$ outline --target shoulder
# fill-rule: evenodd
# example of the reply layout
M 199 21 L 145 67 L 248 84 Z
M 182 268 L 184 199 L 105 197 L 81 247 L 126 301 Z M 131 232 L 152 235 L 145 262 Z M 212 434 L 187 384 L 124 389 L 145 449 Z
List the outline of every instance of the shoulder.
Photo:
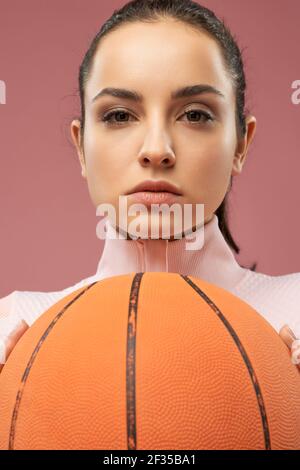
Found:
M 240 283 L 235 288 L 235 294 L 245 300 L 257 310 L 279 331 L 284 324 L 288 324 L 300 338 L 300 272 L 291 273 L 283 275 L 274 276 L 252 271 L 248 269 L 246 274 Z
M 300 300 L 300 272 L 291 273 L 283 275 L 275 275 L 275 276 L 257 272 L 247 269 L 247 273 L 242 282 L 238 288 L 259 291 L 257 292 L 271 293 L 277 296 L 284 296 L 288 294 L 294 294 Z
M 14 310 L 15 299 L 16 295 L 16 291 L 11 292 L 11 293 L 0 299 L 0 337 L 8 336 L 20 321 L 20 319 L 15 315 Z
M 0 299 L 0 317 L 8 313 L 12 310 L 13 306 L 13 303 L 15 296 L 16 291 L 14 291 L 9 294 L 1 298 Z

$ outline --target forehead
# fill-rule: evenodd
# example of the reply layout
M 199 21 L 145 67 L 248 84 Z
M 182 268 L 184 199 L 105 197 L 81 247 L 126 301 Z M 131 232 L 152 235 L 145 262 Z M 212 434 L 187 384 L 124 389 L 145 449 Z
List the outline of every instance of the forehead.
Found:
M 216 41 L 205 33 L 197 30 L 181 22 L 170 20 L 164 20 L 156 23 L 145 23 L 139 22 L 123 25 L 118 29 L 110 33 L 102 39 L 95 55 L 90 77 L 87 83 L 85 94 L 86 99 L 89 103 L 98 91 L 105 87 L 119 87 L 135 89 L 150 99 L 168 97 L 173 89 L 192 83 L 203 83 L 211 85 L 222 91 L 228 101 L 233 98 L 233 94 L 231 81 L 226 72 L 219 47 Z

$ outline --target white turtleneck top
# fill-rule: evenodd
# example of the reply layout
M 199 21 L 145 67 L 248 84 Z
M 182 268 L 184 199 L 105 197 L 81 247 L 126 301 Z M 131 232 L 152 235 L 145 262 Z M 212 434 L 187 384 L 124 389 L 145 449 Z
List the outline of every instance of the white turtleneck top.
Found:
M 217 215 L 214 214 L 212 219 L 207 223 L 194 232 L 195 239 L 199 241 L 201 248 L 197 249 L 186 249 L 188 242 L 184 237 L 173 240 L 163 239 L 126 239 L 119 234 L 109 220 L 105 220 L 105 229 L 106 233 L 103 251 L 95 274 L 59 291 L 49 292 L 27 291 L 14 291 L 0 300 L 0 363 L 5 363 L 5 344 L 10 336 L 16 329 L 23 319 L 30 327 L 38 317 L 52 305 L 68 294 L 95 281 L 118 275 L 136 272 L 158 271 L 167 272 L 175 272 L 200 278 L 223 288 L 229 291 L 248 303 L 266 319 L 278 332 L 287 323 L 299 339 L 300 337 L 300 272 L 277 276 L 272 276 L 252 271 L 242 267 L 238 264 L 219 227 Z

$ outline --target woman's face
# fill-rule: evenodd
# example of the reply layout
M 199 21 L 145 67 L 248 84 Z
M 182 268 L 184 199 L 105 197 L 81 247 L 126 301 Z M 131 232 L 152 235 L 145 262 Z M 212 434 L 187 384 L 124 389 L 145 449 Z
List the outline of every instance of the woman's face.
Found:
M 126 194 L 137 184 L 147 179 L 168 181 L 176 185 L 182 194 L 175 199 L 183 209 L 184 204 L 193 204 L 193 226 L 200 221 L 196 219 L 195 204 L 204 204 L 204 223 L 208 222 L 221 203 L 229 187 L 231 175 L 239 174 L 245 159 L 247 148 L 254 135 L 256 119 L 248 115 L 246 136 L 238 142 L 235 118 L 235 96 L 231 81 L 226 73 L 217 43 L 205 34 L 194 30 L 183 23 L 168 19 L 153 24 L 135 23 L 124 25 L 102 39 L 94 59 L 92 70 L 85 89 L 85 108 L 86 116 L 83 141 L 80 141 L 80 121 L 74 120 L 71 125 L 71 132 L 80 160 L 83 176 L 87 181 L 90 195 L 95 207 L 105 202 L 115 207 L 118 227 L 119 207 L 119 196 L 126 196 L 128 210 L 133 201 Z M 208 85 L 215 88 L 219 93 L 207 92 L 173 99 L 171 95 L 178 89 L 194 85 Z M 133 90 L 143 98 L 139 101 L 104 94 L 95 99 L 96 95 L 106 87 Z M 107 122 L 103 122 L 103 116 L 112 111 L 119 111 Z M 145 222 L 150 223 L 151 212 L 149 207 Z M 130 222 L 137 216 L 128 216 L 126 222 Z

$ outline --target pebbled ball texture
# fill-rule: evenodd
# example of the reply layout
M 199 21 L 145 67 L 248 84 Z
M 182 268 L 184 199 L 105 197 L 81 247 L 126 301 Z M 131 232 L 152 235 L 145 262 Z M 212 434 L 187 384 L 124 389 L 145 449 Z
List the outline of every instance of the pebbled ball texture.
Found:
M 290 352 L 272 326 L 248 304 L 224 289 L 197 278 L 176 273 L 146 272 L 116 276 L 92 283 L 73 292 L 52 306 L 38 318 L 17 343 L 0 375 L 0 449 L 138 449 L 300 449 L 300 373 L 290 361 Z

